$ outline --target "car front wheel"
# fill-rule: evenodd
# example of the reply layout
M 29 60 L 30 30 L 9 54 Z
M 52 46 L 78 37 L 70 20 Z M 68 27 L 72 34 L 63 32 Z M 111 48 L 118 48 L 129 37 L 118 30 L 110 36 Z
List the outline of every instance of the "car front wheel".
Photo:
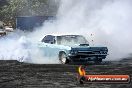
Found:
M 65 52 L 60 52 L 59 56 L 59 60 L 61 64 L 67 64 L 68 63 L 67 56 Z

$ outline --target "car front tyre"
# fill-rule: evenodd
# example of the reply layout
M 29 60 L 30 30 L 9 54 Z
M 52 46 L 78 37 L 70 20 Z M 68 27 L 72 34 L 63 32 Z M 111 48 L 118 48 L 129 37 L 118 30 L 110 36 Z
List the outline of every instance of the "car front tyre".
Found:
M 67 56 L 65 52 L 60 52 L 59 55 L 59 60 L 61 64 L 67 64 L 68 63 Z

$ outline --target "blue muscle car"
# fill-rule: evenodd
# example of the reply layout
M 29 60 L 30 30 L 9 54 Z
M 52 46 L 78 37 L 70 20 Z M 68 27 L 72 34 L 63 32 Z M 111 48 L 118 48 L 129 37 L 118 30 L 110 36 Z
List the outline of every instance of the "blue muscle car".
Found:
M 90 61 L 94 61 L 96 63 L 101 63 L 103 58 L 104 60 L 108 54 L 107 55 L 108 51 L 108 48 L 106 47 L 100 47 L 90 46 L 87 40 L 81 35 L 63 35 L 57 36 L 51 35 L 47 35 L 41 40 L 41 44 L 40 42 L 39 47 L 41 47 L 41 49 L 45 49 L 46 53 L 45 54 L 50 56 L 54 55 L 58 55 L 58 61 L 59 59 L 60 63 L 65 64 L 79 62 L 86 63 Z

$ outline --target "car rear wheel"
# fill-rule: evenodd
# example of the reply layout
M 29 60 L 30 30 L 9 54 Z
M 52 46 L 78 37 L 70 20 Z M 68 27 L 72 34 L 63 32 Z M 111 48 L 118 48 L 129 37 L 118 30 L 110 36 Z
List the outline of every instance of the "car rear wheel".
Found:
M 59 55 L 59 60 L 61 64 L 67 64 L 68 62 L 67 57 L 65 52 L 61 52 Z

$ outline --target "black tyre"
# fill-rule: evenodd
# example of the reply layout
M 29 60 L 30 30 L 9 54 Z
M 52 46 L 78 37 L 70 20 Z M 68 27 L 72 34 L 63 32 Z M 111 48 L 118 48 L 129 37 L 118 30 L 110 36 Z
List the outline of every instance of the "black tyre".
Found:
M 68 63 L 67 56 L 65 52 L 60 52 L 59 55 L 59 60 L 61 64 L 67 64 Z

